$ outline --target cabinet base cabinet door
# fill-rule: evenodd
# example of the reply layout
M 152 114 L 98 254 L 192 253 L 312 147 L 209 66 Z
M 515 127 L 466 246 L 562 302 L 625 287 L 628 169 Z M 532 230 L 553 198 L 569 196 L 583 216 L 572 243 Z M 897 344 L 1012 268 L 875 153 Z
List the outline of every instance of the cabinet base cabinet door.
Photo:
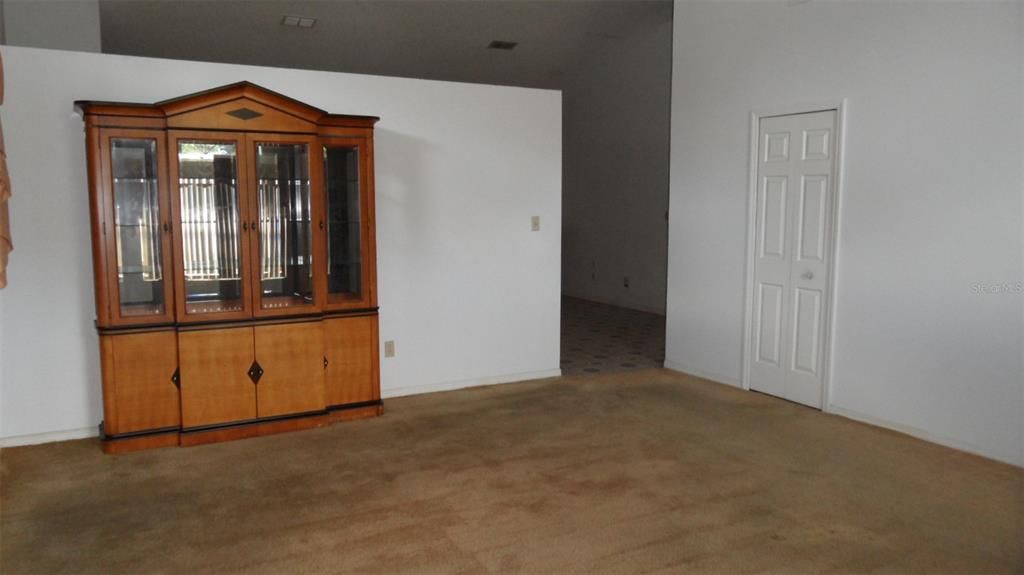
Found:
M 177 365 L 177 338 L 174 330 L 139 334 L 101 336 L 102 367 L 105 417 L 104 424 L 104 433 L 109 436 L 180 426 L 179 392 L 173 380 Z
M 256 386 L 248 373 L 254 362 L 253 327 L 180 332 L 178 336 L 180 372 L 182 427 L 189 428 L 257 418 L 256 399 Z
M 325 410 L 324 383 L 323 326 L 321 322 L 311 322 L 260 326 L 255 327 L 255 340 L 256 358 L 262 370 L 262 375 L 257 386 L 258 400 L 258 414 L 260 418 Z
M 336 406 L 380 400 L 379 384 L 378 317 L 374 315 L 330 319 L 325 321 L 326 350 L 325 356 L 328 360 L 326 379 L 327 402 L 328 406 Z

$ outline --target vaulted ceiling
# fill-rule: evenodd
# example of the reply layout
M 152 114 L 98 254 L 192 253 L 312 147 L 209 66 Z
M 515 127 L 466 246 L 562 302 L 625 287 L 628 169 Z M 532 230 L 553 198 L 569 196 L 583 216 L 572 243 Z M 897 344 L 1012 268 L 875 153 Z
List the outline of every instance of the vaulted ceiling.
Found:
M 671 0 L 169 0 L 100 0 L 102 48 L 106 53 L 349 72 L 560 89 L 564 74 L 591 52 L 603 50 L 630 35 L 641 34 L 672 17 Z M 285 15 L 316 18 L 312 28 L 289 27 L 281 24 Z M 487 48 L 493 40 L 519 42 L 515 50 L 505 51 Z

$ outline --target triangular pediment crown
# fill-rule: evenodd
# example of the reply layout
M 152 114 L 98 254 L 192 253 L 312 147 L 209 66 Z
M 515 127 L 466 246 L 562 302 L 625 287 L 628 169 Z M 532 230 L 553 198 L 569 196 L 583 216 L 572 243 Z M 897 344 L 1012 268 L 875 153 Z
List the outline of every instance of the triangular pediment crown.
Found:
M 253 131 L 265 130 L 295 132 L 314 132 L 318 121 L 326 115 L 325 111 L 248 82 L 241 82 L 157 103 L 154 107 L 160 108 L 165 115 L 168 128 L 196 128 Z
M 76 108 L 92 125 L 119 125 L 126 122 L 138 127 L 207 130 L 255 131 L 304 133 L 317 133 L 318 128 L 332 130 L 342 128 L 371 129 L 380 118 L 373 116 L 330 114 L 318 108 L 249 82 L 245 81 L 151 104 L 81 100 L 75 102 Z

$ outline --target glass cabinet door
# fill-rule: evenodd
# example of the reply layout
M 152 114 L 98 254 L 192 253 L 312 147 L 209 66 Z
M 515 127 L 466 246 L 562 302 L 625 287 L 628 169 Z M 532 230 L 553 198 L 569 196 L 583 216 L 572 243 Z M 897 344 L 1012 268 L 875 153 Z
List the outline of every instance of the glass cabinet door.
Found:
M 114 324 L 126 324 L 169 319 L 174 310 L 170 300 L 170 278 L 164 276 L 169 268 L 165 259 L 170 250 L 164 232 L 170 228 L 164 218 L 165 196 L 161 194 L 162 180 L 159 173 L 159 156 L 162 137 L 139 137 L 129 132 L 110 132 L 103 138 L 110 157 L 106 166 L 109 176 L 110 196 L 108 218 L 113 224 L 107 232 L 113 239 L 111 266 L 114 276 L 109 284 L 118 286 L 111 294 L 111 313 Z
M 367 301 L 365 286 L 366 270 L 365 266 L 367 243 L 365 220 L 367 207 L 362 189 L 365 184 L 362 179 L 363 148 L 358 144 L 346 145 L 329 145 L 324 147 L 324 158 L 326 181 L 327 242 L 327 302 L 331 307 L 362 305 Z
M 246 287 L 247 267 L 245 263 L 248 251 L 245 241 L 250 224 L 245 220 L 244 176 L 244 164 L 239 155 L 240 141 L 229 138 L 215 141 L 181 136 L 174 139 L 172 168 L 177 178 L 176 208 L 179 231 L 176 257 L 179 267 L 181 292 L 178 297 L 183 309 L 179 313 L 179 321 L 195 321 L 213 319 L 231 319 L 249 316 L 248 294 Z
M 254 253 L 258 254 L 254 272 L 258 277 L 253 281 L 258 300 L 256 315 L 282 315 L 306 312 L 320 308 L 315 296 L 314 257 L 314 223 L 320 219 L 313 214 L 320 211 L 313 201 L 311 160 L 312 140 L 299 137 L 286 140 L 271 136 L 263 137 L 252 135 L 250 149 L 255 153 L 253 164 L 256 178 L 254 216 Z

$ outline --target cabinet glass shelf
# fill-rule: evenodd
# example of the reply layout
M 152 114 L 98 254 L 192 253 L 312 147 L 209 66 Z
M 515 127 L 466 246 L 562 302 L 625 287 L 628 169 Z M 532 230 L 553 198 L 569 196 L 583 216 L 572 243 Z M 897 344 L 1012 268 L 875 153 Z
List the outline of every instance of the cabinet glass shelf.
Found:
M 110 144 L 118 292 L 121 316 L 158 315 L 165 313 L 161 235 L 161 220 L 157 166 L 157 142 L 153 139 L 112 138 Z
M 312 210 L 309 151 L 308 144 L 282 143 L 256 143 L 256 154 L 258 182 L 259 235 L 261 309 L 271 309 L 311 306 L 314 302 Z
M 185 313 L 190 314 L 204 314 L 243 310 L 243 288 L 241 263 L 242 243 L 237 172 L 237 145 L 230 142 L 179 141 L 178 149 L 181 239 L 185 296 Z
M 339 147 L 324 148 L 327 197 L 327 255 L 328 301 L 339 301 L 361 299 L 363 291 L 363 270 L 360 261 L 363 240 L 362 236 L 361 177 L 359 170 L 360 162 L 358 147 Z

